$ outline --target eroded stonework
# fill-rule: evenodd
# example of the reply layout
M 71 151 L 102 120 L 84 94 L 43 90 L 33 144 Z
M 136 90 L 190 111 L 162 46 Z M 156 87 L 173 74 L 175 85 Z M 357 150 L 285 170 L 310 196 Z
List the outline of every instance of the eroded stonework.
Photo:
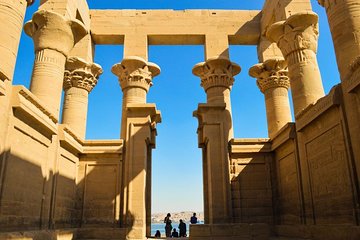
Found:
M 325 96 L 316 56 L 319 36 L 318 17 L 311 9 L 311 0 L 266 0 L 262 10 L 89 10 L 86 0 L 41 0 L 39 9 L 28 23 L 23 23 L 26 7 L 33 4 L 33 0 L 0 0 L 0 72 L 0 239 L 8 240 L 39 239 L 83 240 L 88 239 L 124 239 L 143 240 L 151 235 L 151 177 L 152 149 L 156 147 L 157 124 L 161 122 L 161 114 L 154 103 L 147 103 L 147 95 L 160 71 L 160 67 L 148 61 L 148 45 L 205 45 L 204 61 L 194 66 L 193 71 L 207 95 L 206 103 L 201 103 L 193 114 L 198 120 L 198 145 L 202 150 L 205 224 L 190 225 L 190 239 L 198 240 L 215 239 L 304 239 L 351 240 L 360 239 L 360 176 L 360 59 L 359 30 L 360 3 L 355 0 L 317 0 L 326 10 L 333 39 L 341 81 Z M 101 44 L 124 44 L 124 58 L 110 70 L 118 77 L 123 94 L 122 105 L 121 136 L 116 140 L 90 140 L 85 137 L 89 94 L 96 86 L 103 70 L 94 60 L 94 46 Z M 268 138 L 250 139 L 238 139 L 234 137 L 232 119 L 240 116 L 232 115 L 230 93 L 241 68 L 230 60 L 229 45 L 257 45 L 259 62 L 249 69 L 249 74 L 256 79 L 256 84 L 264 95 L 268 127 Z M 35 56 L 30 89 L 12 84 L 17 53 L 23 24 L 26 32 L 33 40 Z M 288 94 L 292 94 L 295 119 L 293 123 Z M 62 90 L 65 98 L 61 104 Z M 62 107 L 62 118 L 58 115 Z

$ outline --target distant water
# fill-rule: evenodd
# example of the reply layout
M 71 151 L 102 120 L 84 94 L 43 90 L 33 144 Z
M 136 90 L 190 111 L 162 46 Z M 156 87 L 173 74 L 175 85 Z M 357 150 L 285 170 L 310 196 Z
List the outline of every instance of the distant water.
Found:
M 165 237 L 165 223 L 152 223 L 151 226 L 151 236 L 154 236 L 157 230 L 160 230 L 162 238 L 163 237 Z M 173 222 L 172 224 L 173 228 L 176 228 L 177 230 L 177 232 L 179 232 L 178 225 L 179 227 L 179 223 L 177 223 Z M 187 236 L 189 236 L 189 223 L 186 223 L 187 228 Z M 203 224 L 201 221 L 199 224 Z

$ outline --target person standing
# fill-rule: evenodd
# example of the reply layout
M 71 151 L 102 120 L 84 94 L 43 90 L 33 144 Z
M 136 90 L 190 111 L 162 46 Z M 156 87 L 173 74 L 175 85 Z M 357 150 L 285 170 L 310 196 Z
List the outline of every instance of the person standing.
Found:
M 182 221 L 184 220 L 180 219 L 179 228 L 178 226 L 179 230 L 179 236 L 182 237 L 186 237 L 186 224 Z
M 193 224 L 197 224 L 197 220 L 196 213 L 193 213 L 193 215 L 190 220 L 190 223 Z
M 170 219 L 171 215 L 172 214 L 168 213 L 164 220 L 165 226 L 165 231 L 166 237 L 171 237 L 171 236 L 172 224 L 171 226 L 172 221 Z

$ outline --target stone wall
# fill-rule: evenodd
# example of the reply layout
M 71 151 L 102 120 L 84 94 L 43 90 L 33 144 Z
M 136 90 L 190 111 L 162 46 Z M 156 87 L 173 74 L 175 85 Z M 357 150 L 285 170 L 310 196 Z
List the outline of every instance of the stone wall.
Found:
M 58 124 L 55 119 L 46 109 L 42 107 L 37 98 L 25 88 L 21 86 L 14 86 L 11 98 L 10 126 L 8 132 L 9 150 L 2 155 L 1 167 L 2 171 L 1 180 L 0 209 L 0 223 L 2 232 L 11 232 L 29 230 L 29 234 L 37 235 L 36 230 L 76 228 L 81 225 L 95 223 L 99 225 L 113 226 L 119 224 L 120 212 L 121 162 L 122 140 L 102 141 L 87 141 L 81 140 L 65 125 Z M 49 236 L 56 233 L 48 232 Z
M 267 139 L 236 139 L 231 142 L 231 163 L 230 167 L 231 181 L 232 205 L 233 209 L 233 221 L 239 223 L 266 223 L 273 224 L 272 183 L 271 175 L 272 161 L 272 157 L 269 140 Z
M 358 218 L 358 187 L 356 183 L 358 179 L 355 162 L 351 152 L 353 147 L 358 147 L 349 139 L 348 124 L 344 108 L 343 85 L 338 85 L 333 88 L 329 94 L 303 111 L 298 117 L 295 124 L 290 124 L 284 127 L 272 141 L 272 147 L 274 152 L 276 171 L 274 175 L 276 182 L 274 189 L 276 200 L 274 208 L 276 212 L 275 217 L 277 226 L 274 231 L 281 236 L 301 237 L 315 239 L 356 239 L 359 235 Z M 344 225 L 353 226 L 355 227 L 344 227 Z

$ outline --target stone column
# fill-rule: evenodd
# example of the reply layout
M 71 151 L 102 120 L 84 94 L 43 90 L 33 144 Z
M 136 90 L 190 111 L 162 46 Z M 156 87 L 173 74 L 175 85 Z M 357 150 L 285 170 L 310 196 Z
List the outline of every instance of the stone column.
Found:
M 89 63 L 82 59 L 77 57 L 71 57 L 67 59 L 65 68 L 64 81 L 63 87 L 65 92 L 64 103 L 62 117 L 62 123 L 69 125 L 69 127 L 83 139 L 85 139 L 87 118 L 88 102 L 88 95 L 96 85 L 98 81 L 98 77 L 102 74 L 102 69 L 100 65 L 93 63 Z
M 193 68 L 193 74 L 201 78 L 201 85 L 204 89 L 206 93 L 207 97 L 207 104 L 213 104 L 224 103 L 229 114 L 232 115 L 231 106 L 230 92 L 234 81 L 234 76 L 238 74 L 241 70 L 240 66 L 232 62 L 226 58 L 220 58 L 211 58 L 206 61 L 198 64 Z M 229 140 L 233 137 L 232 123 L 230 123 L 230 127 Z
M 318 66 L 316 55 L 318 39 L 318 16 L 312 12 L 301 12 L 291 16 L 285 21 L 278 22 L 272 25 L 267 32 L 267 38 L 272 41 L 277 43 L 285 58 L 288 63 L 289 75 L 295 115 L 296 116 L 304 109 L 315 102 L 320 98 L 324 96 L 324 92 L 320 72 Z
M 273 138 L 276 134 L 283 126 L 292 121 L 289 101 L 288 94 L 288 90 L 290 86 L 290 82 L 288 76 L 287 64 L 284 59 L 269 59 L 263 63 L 257 64 L 250 68 L 249 75 L 257 79 L 257 85 L 265 97 L 266 111 L 267 116 L 268 132 L 270 138 Z
M 139 57 L 125 57 L 122 62 L 113 66 L 112 72 L 119 77 L 119 82 L 123 92 L 123 111 L 122 120 L 121 137 L 125 142 L 125 148 L 123 180 L 123 188 L 122 225 L 128 229 L 126 239 L 146 239 L 146 232 L 147 218 L 151 209 L 147 209 L 147 204 L 151 199 L 151 193 L 149 192 L 151 184 L 151 176 L 147 175 L 151 173 L 151 149 L 155 147 L 156 123 L 161 122 L 161 116 L 155 105 L 146 103 L 146 96 L 152 84 L 152 79 L 160 73 L 160 69 L 156 64 L 150 63 Z
M 204 89 L 207 95 L 207 104 L 199 104 L 198 110 L 193 113 L 199 119 L 198 137 L 199 145 L 203 150 L 204 198 L 204 203 L 205 223 L 209 224 L 228 223 L 232 221 L 232 204 L 230 182 L 228 145 L 229 141 L 233 136 L 230 100 L 230 91 L 234 81 L 234 76 L 240 73 L 240 67 L 226 58 L 214 58 L 198 64 L 193 69 L 193 74 L 201 78 L 201 85 Z
M 21 34 L 24 18 L 27 6 L 33 4 L 34 0 L 0 0 L 0 35 L 2 36 L 0 40 L 0 54 L 1 58 L 0 63 L 0 80 L 8 80 L 13 81 L 13 76 Z
M 147 61 L 142 58 L 134 56 L 130 56 L 123 59 L 122 63 L 116 64 L 112 67 L 112 72 L 119 77 L 119 83 L 122 89 L 123 93 L 123 97 L 122 112 L 123 113 L 122 120 L 121 133 L 121 138 L 125 139 L 126 127 L 124 120 L 126 119 L 125 113 L 127 105 L 133 103 L 138 103 L 142 104 L 146 103 L 147 94 L 150 88 L 153 84 L 152 82 L 152 78 L 160 74 L 160 68 L 155 64 Z
M 33 15 L 32 20 L 26 23 L 24 27 L 26 34 L 33 38 L 35 49 L 35 58 L 30 89 L 32 93 L 34 93 L 56 118 L 58 118 L 60 106 L 64 73 L 66 58 L 76 42 L 86 35 L 87 32 L 83 24 L 77 20 L 69 20 L 55 12 L 40 10 Z
M 324 7 L 325 7 L 332 35 L 338 66 L 342 80 L 347 76 L 350 70 L 350 66 L 356 59 L 360 54 L 360 46 L 359 42 L 360 36 L 360 5 L 358 0 L 318 0 L 319 4 Z

